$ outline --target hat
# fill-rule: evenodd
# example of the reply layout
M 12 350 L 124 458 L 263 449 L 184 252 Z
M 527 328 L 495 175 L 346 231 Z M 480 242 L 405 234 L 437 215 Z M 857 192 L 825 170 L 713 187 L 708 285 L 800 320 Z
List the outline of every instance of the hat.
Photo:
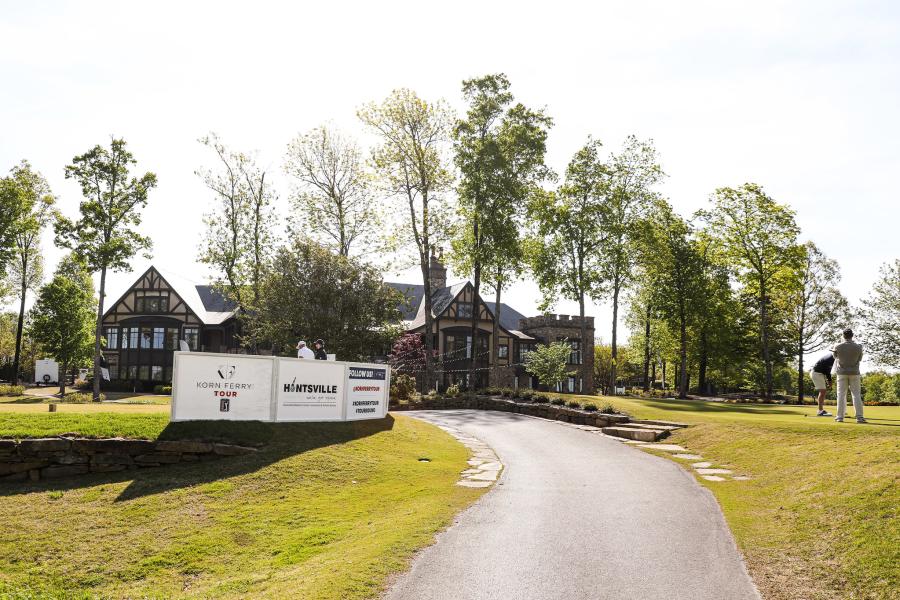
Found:
M 324 346 L 324 342 L 322 339 L 318 339 L 313 343 Z
M 306 342 L 304 340 L 300 340 L 297 345 L 298 347 L 302 346 L 306 346 Z

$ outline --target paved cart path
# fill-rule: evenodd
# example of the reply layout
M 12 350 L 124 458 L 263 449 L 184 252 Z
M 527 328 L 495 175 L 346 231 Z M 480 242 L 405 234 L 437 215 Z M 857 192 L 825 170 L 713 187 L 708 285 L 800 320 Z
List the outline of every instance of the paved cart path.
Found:
M 397 578 L 385 597 L 392 600 L 535 599 L 645 599 L 726 600 L 759 599 L 759 595 L 748 576 L 714 497 L 676 464 L 608 438 L 554 422 L 510 413 L 459 410 L 455 411 L 424 411 L 406 414 L 463 430 L 492 446 L 505 466 L 499 484 L 478 502 L 457 517 L 457 522 L 415 558 L 411 570 Z

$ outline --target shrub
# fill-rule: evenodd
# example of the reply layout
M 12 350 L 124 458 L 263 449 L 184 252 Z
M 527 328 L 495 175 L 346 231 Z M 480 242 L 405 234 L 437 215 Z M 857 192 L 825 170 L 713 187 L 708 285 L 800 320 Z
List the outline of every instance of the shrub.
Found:
M 575 400 L 571 400 L 566 403 L 567 406 L 571 408 L 580 409 L 582 405 L 581 403 Z
M 155 385 L 154 388 L 154 394 L 161 395 L 171 395 L 172 391 L 172 385 Z
M 496 387 L 488 387 L 484 389 L 484 393 L 487 395 L 491 396 L 495 396 L 500 394 L 500 389 Z
M 549 400 L 548 396 L 544 394 L 540 393 L 533 393 L 532 397 L 532 401 L 536 403 L 547 403 Z
M 601 413 L 606 414 L 617 414 L 618 412 L 612 404 L 606 402 L 600 410 Z
M 523 389 L 519 391 L 519 397 L 525 400 L 530 400 L 532 399 L 534 394 L 532 390 L 527 389 Z
M 501 391 L 501 395 L 505 398 L 509 398 L 513 396 L 513 392 L 514 391 L 509 388 L 503 388 Z
M 453 384 L 446 389 L 444 393 L 445 396 L 451 398 L 457 398 L 460 394 L 460 389 L 458 384 Z
M 62 403 L 85 404 L 93 402 L 93 397 L 91 393 L 74 392 L 65 395 L 61 401 Z M 106 399 L 105 394 L 100 394 L 100 400 L 102 401 Z
M 598 411 L 598 407 L 593 403 L 585 403 L 583 406 L 583 410 L 587 412 L 594 412 Z
M 550 400 L 551 405 L 561 406 L 565 405 L 565 401 L 563 398 L 559 397 L 555 397 Z
M 415 379 L 411 376 L 407 374 L 399 374 L 391 378 L 390 396 L 391 400 L 408 400 L 415 392 Z
M 442 399 L 442 395 L 435 390 L 432 390 L 422 397 L 423 400 L 428 401 L 433 401 L 437 400 Z
M 20 396 L 24 394 L 24 386 L 18 385 L 14 385 L 0 384 L 0 396 Z

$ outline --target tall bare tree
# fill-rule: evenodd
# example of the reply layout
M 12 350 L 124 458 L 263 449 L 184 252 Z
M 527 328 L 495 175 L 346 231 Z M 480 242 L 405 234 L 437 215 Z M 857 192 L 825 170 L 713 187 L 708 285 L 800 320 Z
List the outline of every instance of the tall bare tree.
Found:
M 425 379 L 428 389 L 434 384 L 434 355 L 435 345 L 432 310 L 432 290 L 429 275 L 430 260 L 436 235 L 439 239 L 447 234 L 447 193 L 452 186 L 453 178 L 447 154 L 447 150 L 453 118 L 452 113 L 443 101 L 429 102 L 420 98 L 411 89 L 396 90 L 380 104 L 370 103 L 358 110 L 358 116 L 381 140 L 371 157 L 382 187 L 388 194 L 402 202 L 408 212 L 408 219 L 399 224 L 398 233 L 403 239 L 414 242 L 424 284 L 425 340 L 426 350 Z
M 291 200 L 297 223 L 313 237 L 335 247 L 340 256 L 350 256 L 355 245 L 358 251 L 372 251 L 380 229 L 381 218 L 371 190 L 371 183 L 360 148 L 355 141 L 328 125 L 323 125 L 295 138 L 289 145 L 284 164 L 285 172 L 294 178 L 296 185 Z

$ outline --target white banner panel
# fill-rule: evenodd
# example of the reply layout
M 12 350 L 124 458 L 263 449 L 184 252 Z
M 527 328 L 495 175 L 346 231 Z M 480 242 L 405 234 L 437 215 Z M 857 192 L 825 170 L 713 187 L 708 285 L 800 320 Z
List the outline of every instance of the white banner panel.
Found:
M 384 417 L 387 412 L 390 382 L 389 367 L 385 366 L 352 363 L 347 365 L 346 396 L 345 420 L 357 420 Z
M 276 406 L 275 421 L 320 421 L 343 420 L 345 385 L 345 363 L 289 358 L 277 358 L 277 379 L 275 389 Z
M 172 406 L 172 420 L 271 420 L 271 405 L 273 370 L 274 364 L 271 358 L 242 355 L 175 352 Z

